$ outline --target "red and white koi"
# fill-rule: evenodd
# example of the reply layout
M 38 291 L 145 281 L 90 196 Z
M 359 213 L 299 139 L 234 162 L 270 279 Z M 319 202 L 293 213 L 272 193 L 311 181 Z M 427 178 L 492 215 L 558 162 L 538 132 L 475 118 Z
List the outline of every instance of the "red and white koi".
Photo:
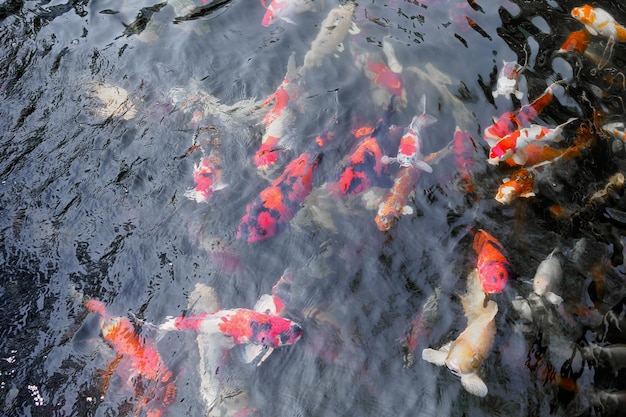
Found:
M 265 115 L 263 121 L 266 127 L 259 149 L 255 152 L 254 162 L 258 169 L 266 169 L 272 167 L 278 161 L 280 154 L 281 148 L 290 148 L 286 142 L 288 135 L 288 130 L 293 123 L 296 117 L 295 103 L 299 93 L 299 88 L 295 82 L 297 75 L 295 60 L 295 54 L 291 54 L 287 66 L 287 72 L 283 81 L 276 91 L 269 96 L 261 105 L 261 108 L 271 103 L 273 105 Z
M 433 169 L 424 160 L 421 151 L 423 141 L 421 134 L 422 129 L 433 124 L 438 120 L 434 117 L 425 113 L 425 96 L 422 96 L 422 114 L 414 116 L 410 124 L 406 129 L 400 140 L 397 156 L 394 158 L 388 157 L 384 157 L 382 163 L 388 163 L 394 161 L 399 163 L 401 167 L 413 167 L 431 173 Z
M 184 196 L 199 203 L 208 201 L 214 191 L 220 190 L 226 187 L 228 185 L 221 182 L 221 176 L 222 172 L 221 167 L 221 162 L 218 156 L 212 151 L 210 155 L 202 158 L 199 163 L 194 165 L 193 176 L 193 180 L 195 184 L 194 188 L 186 191 Z
M 355 6 L 352 2 L 338 7 L 331 10 L 321 25 L 321 29 L 317 36 L 313 41 L 309 50 L 305 55 L 304 60 L 304 64 L 302 70 L 309 68 L 315 68 L 321 66 L 325 56 L 336 51 L 343 52 L 343 41 L 349 33 L 358 33 L 358 29 L 352 20 L 354 14 Z
M 227 310 L 220 310 L 210 313 L 202 313 L 169 319 L 157 327 L 161 330 L 187 330 L 210 334 L 220 333 L 230 338 L 233 344 L 253 344 L 265 346 L 272 348 L 282 347 L 296 343 L 302 337 L 303 331 L 300 325 L 288 319 L 271 314 L 267 314 L 244 308 Z
M 484 130 L 484 139 L 490 146 L 494 146 L 496 143 L 507 135 L 513 133 L 521 128 L 529 126 L 531 121 L 539 115 L 552 101 L 556 88 L 561 85 L 561 82 L 556 82 L 549 85 L 542 94 L 531 103 L 522 106 L 519 110 L 512 112 L 507 112 L 503 114 L 491 125 Z
M 159 417 L 164 414 L 168 406 L 174 402 L 176 391 L 174 376 L 164 363 L 155 345 L 140 338 L 130 320 L 124 317 L 113 316 L 107 312 L 103 303 L 94 299 L 89 299 L 85 303 L 88 310 L 98 314 L 103 338 L 116 351 L 117 357 L 110 365 L 105 375 L 104 390 L 108 389 L 109 379 L 121 363 L 125 363 L 118 372 L 126 371 L 130 373 L 128 381 L 132 383 L 138 402 L 135 415 L 144 410 L 149 417 Z
M 292 19 L 292 15 L 304 12 L 316 10 L 315 0 L 272 0 L 268 6 L 265 5 L 265 0 L 261 0 L 261 4 L 266 7 L 266 11 L 262 20 L 262 26 L 267 27 L 275 23 L 279 20 L 282 20 L 291 24 L 297 24 Z
M 488 392 L 488 388 L 479 375 L 478 371 L 484 360 L 490 354 L 495 338 L 496 329 L 495 318 L 498 311 L 498 306 L 494 301 L 490 300 L 485 303 L 485 294 L 481 289 L 477 270 L 473 269 L 468 278 L 468 292 L 461 298 L 468 325 L 456 339 L 437 350 L 428 348 L 422 351 L 422 359 L 439 366 L 445 365 L 453 374 L 460 376 L 462 385 L 470 394 L 485 398 Z
M 488 161 L 491 165 L 496 165 L 505 160 L 512 159 L 517 165 L 524 165 L 527 161 L 528 157 L 524 151 L 527 146 L 536 141 L 549 142 L 557 142 L 562 140 L 562 133 L 565 126 L 578 118 L 570 118 L 568 121 L 554 128 L 549 128 L 539 125 L 532 125 L 527 128 L 523 128 L 506 136 L 499 141 L 491 148 Z
M 496 90 L 492 92 L 493 98 L 495 98 L 501 95 L 507 96 L 513 94 L 519 100 L 521 100 L 523 96 L 522 92 L 518 90 L 519 77 L 521 72 L 526 68 L 514 61 L 508 62 L 503 60 L 503 65 L 499 72 L 497 80 Z
M 503 183 L 499 188 L 495 200 L 502 204 L 508 204 L 520 197 L 527 198 L 535 196 L 534 189 L 534 181 L 535 175 L 533 171 L 524 168 L 519 170 L 512 174 L 511 178 L 507 178 L 503 179 Z

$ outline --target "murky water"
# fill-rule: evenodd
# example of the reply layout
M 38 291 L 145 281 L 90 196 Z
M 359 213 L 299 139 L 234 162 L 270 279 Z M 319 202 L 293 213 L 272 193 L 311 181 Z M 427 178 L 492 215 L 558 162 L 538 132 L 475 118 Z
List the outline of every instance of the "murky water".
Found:
M 262 102 L 281 85 L 292 53 L 299 68 L 334 2 L 320 2 L 313 10 L 291 15 L 296 24 L 281 20 L 267 27 L 260 25 L 266 10 L 259 2 L 242 0 L 208 2 L 176 0 L 166 3 L 103 1 L 0 1 L 1 94 L 0 227 L 2 238 L 0 288 L 0 410 L 7 416 L 144 415 L 127 369 L 119 366 L 109 378 L 102 375 L 117 354 L 103 341 L 97 315 L 86 311 L 84 298 L 100 299 L 113 316 L 130 317 L 145 343 L 154 343 L 175 379 L 176 394 L 163 415 L 207 415 L 196 335 L 184 332 L 160 332 L 142 322 L 157 323 L 189 311 L 189 297 L 198 282 L 215 288 L 222 309 L 252 308 L 286 271 L 294 275 L 284 315 L 302 325 L 305 336 L 295 344 L 277 349 L 259 366 L 243 363 L 241 346 L 214 355 L 220 388 L 210 415 L 237 415 L 231 399 L 243 399 L 236 406 L 263 416 L 443 416 L 620 415 L 602 397 L 624 392 L 622 361 L 611 368 L 582 358 L 580 346 L 622 346 L 624 333 L 609 325 L 603 334 L 596 330 L 611 307 L 618 317 L 624 296 L 623 233 L 626 221 L 622 186 L 614 186 L 597 198 L 613 174 L 624 171 L 624 143 L 602 132 L 594 111 L 602 111 L 606 122 L 624 121 L 624 45 L 615 44 L 609 63 L 599 70 L 593 55 L 602 56 L 607 38 L 592 37 L 587 56 L 555 53 L 570 33 L 583 27 L 569 15 L 575 3 L 563 1 L 529 2 L 400 1 L 355 3 L 354 21 L 361 33 L 346 35 L 343 51 L 334 51 L 301 77 L 297 116 L 290 126 L 292 137 L 275 170 L 259 174 L 252 160 L 264 133 Z M 391 98 L 354 65 L 359 50 L 383 55 L 383 41 L 392 45 L 402 69 L 406 104 L 397 98 L 388 124 L 405 127 L 420 110 L 421 96 L 426 96 L 426 111 L 439 121 L 423 130 L 425 156 L 450 144 L 457 126 L 475 138 L 472 174 L 476 192 L 469 195 L 459 184 L 459 172 L 452 155 L 433 162 L 433 174 L 422 173 L 409 204 L 413 213 L 401 217 L 386 233 L 375 225 L 376 209 L 365 202 L 383 196 L 382 187 L 364 195 L 331 198 L 325 184 L 337 180 L 343 159 L 356 143 L 351 131 L 382 119 Z M 559 161 L 537 170 L 536 196 L 503 206 L 493 199 L 501 182 L 513 169 L 487 164 L 488 147 L 481 134 L 496 116 L 520 107 L 519 100 L 491 96 L 502 61 L 516 61 L 525 66 L 521 76 L 522 104 L 539 96 L 550 82 L 563 78 L 567 87 L 539 118 L 550 127 L 577 116 L 561 146 L 571 146 L 578 126 L 591 126 L 596 143 L 576 159 Z M 421 360 L 421 350 L 453 341 L 467 324 L 458 296 L 465 293 L 467 275 L 477 263 L 471 237 L 480 227 L 497 237 L 506 249 L 516 275 L 503 294 L 492 295 L 499 309 L 495 342 L 479 373 L 490 391 L 485 399 L 468 394 L 452 372 Z M 294 217 L 273 237 L 250 244 L 236 235 L 247 205 L 280 174 L 285 164 L 309 148 L 328 125 L 337 137 L 322 149 L 322 159 L 313 175 L 313 190 Z M 562 307 L 536 313 L 532 324 L 512 307 L 516 296 L 528 297 L 536 267 L 557 245 L 563 251 Z M 187 198 L 195 165 L 213 150 L 221 160 L 223 189 L 214 191 L 206 203 Z M 437 313 L 415 349 L 413 366 L 405 367 L 402 339 L 428 300 L 437 302 Z M 626 25 L 626 9 L 608 0 L 600 5 Z M 111 94 L 103 100 L 95 97 L 105 86 Z

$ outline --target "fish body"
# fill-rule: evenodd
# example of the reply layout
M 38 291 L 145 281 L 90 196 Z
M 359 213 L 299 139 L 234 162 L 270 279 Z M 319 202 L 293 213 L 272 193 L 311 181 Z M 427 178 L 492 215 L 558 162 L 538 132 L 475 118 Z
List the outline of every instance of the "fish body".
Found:
M 477 271 L 473 270 L 468 279 L 468 293 L 462 298 L 465 314 L 469 324 L 456 339 L 437 350 L 428 348 L 422 351 L 422 359 L 439 366 L 445 365 L 453 374 L 460 376 L 463 387 L 471 394 L 481 397 L 487 396 L 488 388 L 478 374 L 479 368 L 492 349 L 496 332 L 495 317 L 498 311 L 498 305 L 491 300 L 484 304 L 485 295 L 481 290 Z
M 419 179 L 421 171 L 411 166 L 401 169 L 395 179 L 392 187 L 386 191 L 379 205 L 375 221 L 379 230 L 384 231 L 388 231 L 398 218 L 403 214 L 409 214 L 413 212 L 412 208 L 407 205 L 409 197 Z
M 475 233 L 473 244 L 473 248 L 477 254 L 477 264 L 478 274 L 484 292 L 488 294 L 503 292 L 508 280 L 512 275 L 512 269 L 507 257 L 506 251 L 498 240 L 486 231 L 480 229 Z
M 507 96 L 513 93 L 519 101 L 523 97 L 523 93 L 518 90 L 518 85 L 520 72 L 525 68 L 514 61 L 508 62 L 503 60 L 503 65 L 498 74 L 496 90 L 492 92 L 494 99 L 500 95 L 504 95 Z
M 585 30 L 571 32 L 558 51 L 560 53 L 573 52 L 579 54 L 583 54 L 587 48 L 589 44 L 590 40 L 589 32 Z
M 583 5 L 583 6 L 573 8 L 570 15 L 583 24 L 589 33 L 595 36 L 603 36 L 614 42 L 619 41 L 621 42 L 626 41 L 626 28 L 618 23 L 616 21 L 610 13 L 603 9 L 591 6 L 592 5 Z
M 373 90 L 381 95 L 380 99 L 375 95 L 376 102 L 385 102 L 393 95 L 396 99 L 396 105 L 403 107 L 407 105 L 406 92 L 401 74 L 402 66 L 398 63 L 392 48 L 386 39 L 383 43 L 383 48 L 387 46 L 389 65 L 385 62 L 382 55 L 376 52 L 372 52 L 363 47 L 359 47 L 359 42 L 353 42 L 351 49 L 354 58 L 355 66 L 361 70 L 372 83 Z M 385 95 L 381 94 L 377 89 L 384 91 Z
M 531 143 L 536 141 L 549 142 L 553 141 L 557 142 L 562 140 L 562 133 L 565 125 L 577 119 L 572 117 L 566 122 L 554 128 L 549 128 L 539 125 L 534 124 L 527 128 L 523 128 L 506 136 L 499 141 L 491 148 L 488 161 L 490 164 L 495 165 L 504 160 L 511 159 L 518 165 L 522 165 L 526 164 L 528 157 L 524 150 Z
M 325 56 L 338 50 L 343 50 L 343 41 L 353 25 L 352 19 L 355 8 L 354 4 L 349 3 L 337 7 L 331 10 L 321 25 L 321 29 L 317 36 L 313 41 L 309 50 L 305 55 L 303 69 L 320 67 Z
M 462 130 L 457 126 L 453 137 L 452 148 L 455 165 L 459 173 L 462 185 L 464 190 L 469 193 L 473 193 L 475 190 L 471 174 L 474 166 L 474 154 L 476 151 L 476 145 L 473 139 L 467 131 Z
M 440 291 L 438 288 L 432 295 L 427 298 L 421 309 L 413 318 L 401 342 L 403 352 L 405 369 L 414 365 L 414 353 L 429 336 L 435 323 L 435 320 L 438 314 L 438 303 L 440 295 Z
M 519 197 L 528 198 L 535 195 L 533 191 L 534 187 L 534 172 L 524 168 L 519 170 L 512 174 L 511 178 L 505 178 L 499 188 L 495 200 L 502 204 L 508 204 L 510 203 Z
M 221 176 L 222 172 L 221 167 L 221 163 L 218 157 L 212 152 L 209 156 L 203 157 L 199 163 L 194 165 L 193 176 L 195 187 L 185 192 L 186 197 L 199 203 L 208 201 L 214 191 L 215 191 L 225 188 L 227 185 L 221 182 Z
M 503 114 L 491 125 L 484 130 L 484 139 L 490 146 L 494 146 L 497 142 L 506 136 L 522 128 L 530 125 L 531 120 L 538 116 L 552 101 L 555 90 L 561 83 L 551 83 L 542 94 L 531 103 L 522 106 L 519 110 L 512 112 L 507 112 Z
M 194 314 L 182 317 L 171 318 L 158 327 L 163 330 L 185 330 L 211 334 L 220 333 L 230 338 L 233 344 L 254 344 L 275 348 L 295 344 L 302 336 L 302 329 L 300 325 L 288 319 L 271 314 L 267 314 L 244 308 L 220 310 L 214 312 Z
M 108 380 L 122 359 L 128 364 L 127 368 L 131 373 L 131 378 L 138 402 L 136 413 L 143 409 L 150 416 L 158 417 L 164 413 L 167 407 L 173 403 L 176 393 L 173 373 L 166 367 L 155 345 L 144 340 L 138 336 L 129 318 L 112 316 L 106 311 L 103 303 L 94 299 L 86 300 L 86 306 L 89 311 L 97 313 L 100 317 L 100 324 L 103 338 L 114 350 L 118 357 L 110 366 L 105 383 L 105 389 L 108 388 Z
M 312 11 L 316 9 L 316 2 L 313 0 L 272 0 L 268 6 L 262 20 L 262 26 L 267 27 L 275 23 L 280 20 L 293 24 L 296 24 L 292 19 L 293 15 L 309 11 Z
M 382 162 L 389 162 L 394 161 L 398 162 L 401 167 L 413 167 L 431 173 L 432 169 L 424 160 L 421 152 L 423 141 L 421 134 L 422 129 L 433 124 L 438 120 L 434 117 L 425 113 L 425 96 L 422 96 L 422 113 L 418 115 L 414 116 L 410 124 L 405 130 L 400 140 L 397 156 L 393 158 L 386 157 Z
M 563 299 L 554 292 L 558 287 L 562 279 L 563 273 L 560 261 L 556 255 L 555 257 L 556 248 L 547 258 L 540 263 L 533 279 L 533 290 L 537 295 L 546 297 L 547 300 L 556 305 L 560 305 L 562 303 Z
M 602 346 L 594 344 L 591 344 L 580 348 L 584 360 L 588 361 L 593 366 L 598 368 L 609 369 L 616 371 L 626 368 L 626 344 L 613 344 Z
M 278 161 L 281 149 L 290 147 L 285 142 L 288 135 L 288 130 L 294 123 L 296 116 L 296 105 L 300 90 L 295 81 L 297 74 L 295 59 L 295 54 L 292 53 L 288 61 L 286 74 L 280 86 L 262 103 L 260 107 L 271 106 L 264 116 L 263 121 L 265 128 L 260 147 L 256 152 L 254 158 L 255 165 L 260 169 L 267 169 L 273 166 Z

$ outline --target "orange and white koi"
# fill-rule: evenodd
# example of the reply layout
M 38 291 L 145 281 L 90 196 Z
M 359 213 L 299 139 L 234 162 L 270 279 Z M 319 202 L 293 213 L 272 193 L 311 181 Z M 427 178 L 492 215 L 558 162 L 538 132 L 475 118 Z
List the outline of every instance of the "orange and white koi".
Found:
M 327 55 L 336 51 L 343 51 L 343 41 L 349 32 L 358 34 L 358 30 L 352 20 L 354 14 L 355 6 L 352 2 L 338 7 L 331 10 L 321 25 L 320 31 L 313 41 L 309 50 L 305 55 L 302 70 L 309 68 L 315 68 L 321 66 L 324 58 Z
M 582 23 L 590 34 L 596 36 L 602 36 L 608 38 L 608 43 L 598 64 L 598 68 L 602 68 L 611 55 L 613 46 L 617 41 L 622 42 L 626 41 L 626 28 L 617 22 L 611 14 L 603 9 L 588 5 L 572 8 L 571 14 L 573 18 Z
M 318 136 L 311 146 L 311 150 L 303 153 L 287 165 L 282 174 L 260 193 L 256 199 L 247 205 L 246 212 L 239 225 L 237 239 L 244 239 L 249 243 L 260 241 L 276 235 L 280 230 L 284 226 L 291 220 L 313 188 L 313 174 L 322 157 L 321 150 L 327 142 L 333 139 L 335 134 L 326 130 L 322 135 Z
M 228 185 L 221 182 L 221 163 L 218 156 L 212 151 L 210 155 L 202 158 L 200 162 L 194 165 L 193 176 L 193 180 L 195 184 L 194 188 L 186 191 L 184 196 L 199 203 L 208 201 L 214 191 L 220 190 L 226 187 Z
M 507 112 L 503 114 L 491 125 L 484 130 L 484 139 L 490 146 L 494 146 L 496 143 L 507 135 L 529 125 L 531 121 L 539 115 L 552 101 L 556 88 L 562 84 L 560 82 L 556 82 L 549 85 L 542 94 L 531 103 L 522 106 L 519 110 L 512 112 Z
M 262 20 L 262 26 L 267 27 L 275 23 L 276 23 L 279 19 L 291 24 L 296 24 L 291 17 L 292 15 L 315 10 L 315 0 L 272 0 L 266 8 L 265 1 L 261 0 L 262 5 L 267 9 Z
M 138 336 L 132 323 L 128 318 L 113 316 L 107 312 L 103 303 L 94 299 L 90 299 L 85 303 L 88 310 L 98 314 L 100 318 L 100 326 L 104 340 L 115 350 L 117 357 L 111 364 L 106 374 L 105 391 L 108 387 L 108 380 L 123 360 L 126 365 L 119 369 L 127 370 L 131 372 L 129 379 L 134 385 L 134 389 L 138 399 L 135 415 L 144 410 L 149 417 L 161 417 L 165 412 L 167 407 L 174 402 L 176 391 L 173 374 L 164 363 L 155 345 L 144 340 Z
M 486 357 L 490 354 L 495 338 L 496 329 L 495 318 L 498 311 L 498 305 L 492 300 L 485 302 L 485 294 L 481 289 L 477 270 L 473 269 L 468 278 L 468 291 L 461 299 L 468 322 L 467 326 L 459 336 L 453 341 L 436 350 L 428 348 L 422 351 L 422 359 L 439 366 L 445 365 L 453 374 L 460 376 L 462 385 L 470 394 L 485 398 L 488 392 L 488 388 L 479 375 L 478 371 Z
M 549 128 L 539 125 L 532 125 L 527 128 L 523 128 L 506 136 L 499 141 L 491 148 L 489 156 L 488 163 L 495 165 L 504 160 L 511 159 L 518 165 L 524 165 L 527 161 L 528 157 L 523 150 L 531 143 L 536 141 L 549 142 L 562 140 L 562 133 L 565 126 L 578 118 L 570 118 L 568 121 L 554 128 Z
M 408 200 L 411 193 L 414 189 L 420 176 L 420 171 L 411 166 L 402 168 L 397 175 L 391 188 L 386 191 L 379 205 L 375 221 L 379 230 L 384 231 L 388 231 L 395 222 L 401 215 L 413 213 L 413 209 L 407 205 Z
M 514 61 L 508 62 L 503 60 L 503 65 L 499 72 L 497 80 L 496 90 L 492 92 L 493 98 L 495 98 L 501 95 L 507 96 L 513 93 L 519 101 L 523 97 L 523 93 L 518 90 L 518 85 L 520 73 L 524 70 L 525 66 L 522 66 Z
M 403 136 L 401 137 L 396 158 L 387 157 L 383 158 L 383 163 L 388 163 L 394 161 L 399 163 L 401 167 L 413 167 L 431 173 L 433 169 L 423 159 L 421 151 L 423 141 L 421 134 L 422 129 L 433 124 L 438 120 L 434 117 L 425 113 L 425 96 L 422 96 L 422 113 L 413 117 L 411 122 L 404 132 Z
M 462 130 L 457 126 L 453 137 L 452 148 L 455 165 L 459 172 L 462 186 L 465 191 L 472 194 L 475 190 L 471 174 L 474 164 L 474 154 L 476 151 L 476 145 L 473 139 L 468 132 Z
M 511 178 L 507 178 L 503 179 L 503 183 L 499 188 L 495 200 L 502 204 L 508 204 L 510 203 L 519 197 L 526 198 L 535 196 L 534 190 L 534 181 L 535 175 L 533 171 L 524 168 L 519 170 L 512 174 Z
M 571 32 L 558 51 L 558 53 L 574 52 L 580 55 L 584 53 L 588 46 L 590 41 L 590 36 L 588 30 L 581 30 L 577 31 Z
M 302 337 L 303 331 L 300 325 L 288 319 L 271 314 L 267 314 L 244 308 L 227 310 L 219 310 L 214 312 L 194 314 L 187 316 L 171 318 L 159 326 L 159 330 L 187 330 L 210 334 L 220 333 L 230 338 L 233 344 L 253 344 L 276 348 L 294 344 Z
M 503 292 L 509 279 L 513 274 L 511 266 L 507 258 L 507 254 L 501 243 L 493 236 L 481 229 L 475 233 L 473 244 L 473 248 L 477 255 L 477 269 L 483 291 L 488 294 Z
M 295 105 L 299 92 L 299 87 L 294 83 L 297 75 L 295 60 L 295 54 L 291 54 L 288 63 L 287 73 L 280 86 L 261 104 L 261 108 L 271 103 L 272 106 L 265 115 L 263 121 L 266 127 L 259 149 L 255 152 L 254 162 L 258 169 L 266 169 L 271 167 L 278 161 L 281 148 L 286 148 L 290 147 L 286 143 L 287 131 L 294 121 L 296 116 Z

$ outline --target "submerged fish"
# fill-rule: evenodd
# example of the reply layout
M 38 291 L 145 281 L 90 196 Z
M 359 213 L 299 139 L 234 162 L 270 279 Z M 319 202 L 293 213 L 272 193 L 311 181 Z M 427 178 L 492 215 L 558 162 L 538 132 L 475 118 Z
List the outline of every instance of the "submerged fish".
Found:
M 547 258 L 540 263 L 533 279 L 533 291 L 538 295 L 544 297 L 553 304 L 560 305 L 564 300 L 554 292 L 558 287 L 562 279 L 563 274 L 561 264 L 557 256 L 555 256 L 556 249 L 554 249 Z
M 296 24 L 292 19 L 293 15 L 308 11 L 312 11 L 316 9 L 316 0 L 272 0 L 269 4 L 262 20 L 262 25 L 266 27 L 276 23 L 279 19 L 292 24 Z M 262 4 L 265 6 L 264 0 L 261 0 Z
M 203 157 L 199 163 L 194 165 L 193 176 L 193 180 L 195 184 L 194 188 L 186 191 L 184 196 L 199 203 L 208 201 L 214 191 L 220 190 L 226 187 L 228 185 L 221 182 L 221 162 L 215 153 L 211 152 L 209 156 Z
M 437 350 L 428 348 L 422 351 L 422 359 L 439 366 L 445 365 L 450 371 L 461 378 L 462 385 L 469 393 L 481 397 L 487 396 L 488 388 L 478 374 L 478 370 L 485 359 L 490 353 L 495 339 L 496 327 L 494 319 L 498 311 L 498 305 L 491 300 L 484 304 L 485 294 L 482 290 L 478 276 L 478 272 L 475 268 L 468 277 L 468 289 L 466 295 L 462 297 L 464 311 L 468 321 L 468 325 L 456 339 Z
M 519 100 L 521 100 L 523 96 L 522 92 L 518 90 L 519 75 L 525 67 L 514 61 L 511 62 L 503 61 L 503 65 L 498 75 L 496 89 L 492 94 L 494 98 L 498 97 L 499 95 L 503 95 L 507 96 L 513 94 Z
M 523 168 L 513 173 L 510 178 L 504 178 L 503 183 L 499 188 L 495 198 L 500 204 L 508 204 L 517 199 L 518 197 L 527 198 L 535 196 L 534 189 L 534 180 L 535 176 L 534 171 Z
M 475 233 L 473 244 L 473 248 L 477 254 L 477 269 L 483 291 L 488 294 L 503 292 L 510 276 L 512 276 L 512 269 L 507 257 L 506 252 L 500 242 L 494 237 L 484 230 L 480 229 Z
M 100 117 L 105 118 L 118 117 L 124 120 L 132 120 L 137 114 L 137 110 L 131 99 L 127 90 L 118 86 L 104 83 L 87 83 L 89 90 L 88 96 L 92 99 L 96 100 L 102 105 L 92 109 L 92 113 Z
M 174 401 L 176 393 L 176 388 L 173 374 L 164 363 L 155 345 L 144 340 L 136 333 L 133 325 L 129 319 L 124 317 L 114 316 L 107 312 L 103 303 L 94 299 L 90 299 L 85 303 L 88 310 L 99 314 L 103 339 L 116 351 L 117 357 L 110 365 L 106 375 L 104 391 L 108 388 L 110 378 L 116 370 L 129 373 L 128 381 L 133 384 L 133 389 L 137 397 L 136 414 L 144 410 L 150 417 L 160 417 Z
M 423 141 L 421 134 L 422 129 L 435 123 L 438 120 L 433 116 L 426 114 L 425 109 L 425 104 L 426 98 L 422 95 L 421 104 L 422 113 L 418 115 L 414 116 L 410 124 L 405 130 L 400 142 L 397 155 L 395 158 L 386 157 L 382 162 L 387 163 L 392 161 L 396 161 L 403 167 L 413 167 L 431 173 L 433 169 L 424 160 L 421 152 Z
M 305 55 L 303 69 L 320 67 L 325 56 L 336 51 L 343 51 L 343 41 L 350 31 L 355 32 L 357 31 L 352 20 L 355 8 L 354 3 L 349 3 L 344 5 L 340 5 L 331 10 L 321 25 L 321 29 L 317 36 L 313 41 L 309 50 Z

